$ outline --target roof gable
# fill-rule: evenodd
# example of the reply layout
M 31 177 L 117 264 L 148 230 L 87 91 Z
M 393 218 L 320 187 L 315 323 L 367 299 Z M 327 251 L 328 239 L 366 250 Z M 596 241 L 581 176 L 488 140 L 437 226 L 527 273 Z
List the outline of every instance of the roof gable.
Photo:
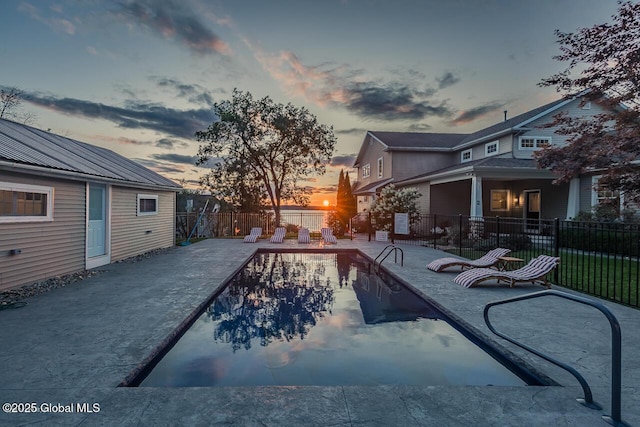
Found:
M 121 182 L 124 185 L 140 185 L 158 187 L 181 188 L 178 184 L 147 168 L 113 151 L 64 137 L 11 121 L 0 119 L 0 161 L 5 160 L 21 165 L 28 165 L 38 167 L 63 174 L 69 172 L 84 175 L 88 178 L 99 178 Z

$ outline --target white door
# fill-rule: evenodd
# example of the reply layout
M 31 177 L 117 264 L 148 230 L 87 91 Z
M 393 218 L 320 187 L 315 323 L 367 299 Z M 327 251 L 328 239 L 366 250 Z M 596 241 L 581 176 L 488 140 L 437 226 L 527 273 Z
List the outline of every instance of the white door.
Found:
M 90 184 L 89 189 L 88 218 L 87 257 L 94 257 L 106 254 L 106 189 L 104 185 Z

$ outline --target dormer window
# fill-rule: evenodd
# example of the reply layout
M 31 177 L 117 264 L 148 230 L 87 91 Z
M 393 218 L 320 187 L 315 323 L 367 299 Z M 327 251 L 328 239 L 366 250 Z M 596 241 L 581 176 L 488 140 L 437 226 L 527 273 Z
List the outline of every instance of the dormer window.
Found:
M 495 155 L 499 153 L 499 141 L 494 141 L 489 143 L 485 144 L 485 156 L 491 156 Z
M 461 161 L 462 163 L 471 161 L 472 159 L 472 151 L 473 150 L 469 149 L 461 152 Z

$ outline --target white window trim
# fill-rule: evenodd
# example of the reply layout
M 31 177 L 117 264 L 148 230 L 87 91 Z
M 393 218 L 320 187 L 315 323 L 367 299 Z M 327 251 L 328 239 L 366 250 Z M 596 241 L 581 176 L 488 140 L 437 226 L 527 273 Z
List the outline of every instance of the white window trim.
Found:
M 370 163 L 363 165 L 362 170 L 362 176 L 363 178 L 367 178 L 370 177 Z
M 46 214 L 45 216 L 0 216 L 0 223 L 16 223 L 39 222 L 53 222 L 53 209 L 54 189 L 53 187 L 4 182 L 0 182 L 0 190 L 20 192 L 41 193 L 47 195 Z
M 157 215 L 159 210 L 158 195 L 146 194 L 137 194 L 137 216 L 142 216 Z M 141 212 L 140 209 L 140 200 L 142 199 L 154 199 L 156 202 L 155 207 L 156 205 L 156 210 L 152 212 Z
M 381 158 L 378 158 L 378 169 L 377 176 L 378 178 L 382 178 L 383 176 L 383 165 L 384 167 L 383 161 L 383 157 L 379 157 Z
M 510 207 L 511 194 L 510 190 L 506 189 L 492 189 L 491 192 L 490 201 L 489 199 L 490 205 L 490 211 L 495 212 L 502 212 L 509 211 Z M 500 208 L 498 209 L 494 209 L 492 205 L 493 201 L 493 196 L 494 192 L 506 192 L 506 206 L 504 209 Z
M 548 144 L 552 144 L 552 138 L 550 137 L 532 136 L 520 136 L 518 139 L 518 148 L 519 150 L 528 151 L 533 151 L 537 150 L 541 148 L 538 144 L 538 141 L 543 140 Z M 536 142 L 534 142 L 534 147 L 523 147 L 522 144 L 522 140 L 524 139 L 532 139 Z
M 593 208 L 597 207 L 599 203 L 597 191 L 597 187 L 599 179 L 603 176 L 597 175 L 592 177 L 591 206 Z M 621 212 L 624 207 L 624 194 L 620 191 L 619 197 L 619 201 L 620 205 L 619 208 Z
M 485 157 L 493 156 L 499 154 L 500 145 L 498 140 L 497 140 L 485 144 Z M 494 146 L 495 144 L 496 150 L 493 152 L 489 153 L 489 147 Z
M 472 161 L 473 157 L 473 154 L 472 149 L 468 149 L 461 152 L 461 163 Z M 469 153 L 469 157 L 468 159 L 464 159 L 464 155 L 467 153 Z

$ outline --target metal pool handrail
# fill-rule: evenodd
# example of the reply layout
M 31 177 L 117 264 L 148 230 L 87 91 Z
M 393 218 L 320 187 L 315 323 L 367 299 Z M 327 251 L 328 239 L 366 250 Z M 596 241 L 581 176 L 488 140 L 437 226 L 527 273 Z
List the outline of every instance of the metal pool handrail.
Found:
M 374 271 L 378 272 L 381 265 L 384 260 L 393 252 L 395 256 L 394 261 L 397 265 L 397 252 L 400 251 L 401 257 L 401 266 L 403 266 L 403 257 L 404 257 L 402 249 L 392 244 L 386 246 L 374 260 Z M 378 269 L 376 271 L 376 262 L 386 251 L 387 253 L 377 265 Z M 392 248 L 388 252 L 386 250 Z
M 585 379 L 572 367 L 562 362 L 556 360 L 510 337 L 495 330 L 489 319 L 488 313 L 491 307 L 498 305 L 546 296 L 556 296 L 594 307 L 603 313 L 610 323 L 612 334 L 612 379 L 611 416 L 603 415 L 603 420 L 612 425 L 619 427 L 629 426 L 621 418 L 621 330 L 619 322 L 610 310 L 600 303 L 589 299 L 553 290 L 546 290 L 489 303 L 484 307 L 484 319 L 488 327 L 493 333 L 510 342 L 564 369 L 573 375 L 580 382 L 586 398 L 577 400 L 584 405 L 592 409 L 602 409 L 602 407 L 593 401 L 591 390 Z

